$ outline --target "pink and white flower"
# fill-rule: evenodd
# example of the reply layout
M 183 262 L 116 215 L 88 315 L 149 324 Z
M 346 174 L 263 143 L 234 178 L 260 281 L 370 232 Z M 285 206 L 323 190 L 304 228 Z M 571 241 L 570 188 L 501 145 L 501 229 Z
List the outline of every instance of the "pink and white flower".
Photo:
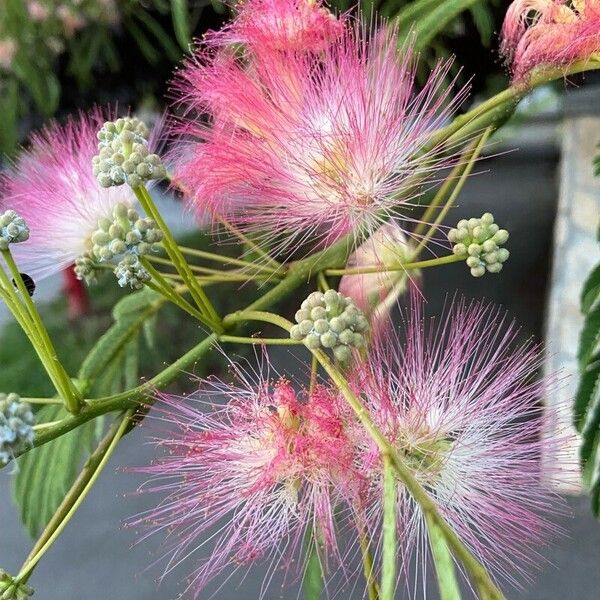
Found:
M 515 80 L 521 80 L 534 68 L 540 66 L 566 66 L 578 60 L 583 60 L 600 51 L 600 0 L 515 0 L 508 9 L 503 26 L 501 51 L 511 64 Z
M 455 93 L 444 84 L 451 63 L 438 64 L 421 90 L 415 88 L 415 61 L 408 49 L 398 53 L 398 39 L 395 29 L 381 29 L 370 35 L 360 26 L 350 28 L 318 54 L 289 52 L 283 61 L 279 52 L 265 52 L 249 64 L 228 50 L 199 50 L 180 71 L 174 88 L 189 117 L 180 127 L 188 139 L 175 167 L 175 183 L 187 191 L 190 202 L 198 211 L 229 219 L 237 226 L 287 256 L 304 243 L 313 247 L 330 243 L 357 229 L 368 235 L 391 216 L 399 223 L 412 217 L 401 209 L 413 207 L 413 200 L 421 195 L 421 184 L 435 176 L 441 167 L 453 162 L 436 147 L 422 151 L 436 129 L 443 125 L 466 95 L 463 89 Z M 211 122 L 195 120 L 198 113 L 209 113 Z
M 314 529 L 329 553 L 337 554 L 335 510 L 344 499 L 357 506 L 364 479 L 353 467 L 353 452 L 345 433 L 343 410 L 336 395 L 319 385 L 310 395 L 307 391 L 296 392 L 284 379 L 272 382 L 260 374 L 258 381 L 236 368 L 239 388 L 214 380 L 205 381 L 197 395 L 183 398 L 165 396 L 153 416 L 165 425 L 164 436 L 155 441 L 165 452 L 164 456 L 150 466 L 137 470 L 153 477 L 141 490 L 165 496 L 158 506 L 133 520 L 131 525 L 149 525 L 150 533 L 164 533 L 168 540 L 166 573 L 186 559 L 195 559 L 198 565 L 189 578 L 188 592 L 196 598 L 209 581 L 226 570 L 236 570 L 261 559 L 268 561 L 273 569 L 281 562 L 301 554 L 307 533 Z M 227 398 L 228 404 L 212 404 L 216 395 Z M 300 571 L 304 562 L 299 560 Z
M 134 198 L 127 187 L 100 188 L 92 172 L 92 158 L 97 152 L 97 132 L 109 116 L 96 109 L 88 115 L 81 113 L 78 118 L 71 118 L 63 125 L 54 122 L 31 136 L 29 149 L 23 152 L 12 166 L 0 176 L 0 206 L 2 210 L 13 209 L 24 219 L 30 230 L 29 241 L 14 246 L 14 256 L 21 270 L 35 279 L 47 277 L 70 266 L 89 249 L 90 237 L 98 228 L 100 219 L 111 219 L 113 210 L 119 204 L 132 206 Z
M 317 0 L 247 0 L 235 6 L 239 12 L 234 20 L 218 32 L 211 32 L 207 37 L 208 43 L 220 45 L 242 44 L 256 54 L 280 51 L 285 53 L 296 52 L 318 52 L 344 33 L 344 18 L 338 18 Z
M 495 575 L 516 584 L 522 577 L 528 578 L 528 568 L 539 558 L 538 549 L 557 529 L 548 519 L 559 507 L 559 500 L 544 484 L 541 455 L 554 443 L 542 438 L 541 434 L 551 415 L 541 404 L 546 384 L 537 377 L 542 361 L 538 349 L 528 343 L 515 347 L 518 331 L 494 310 L 479 304 L 468 305 L 459 301 L 438 324 L 428 327 L 421 317 L 421 308 L 417 304 L 407 319 L 404 342 L 392 334 L 379 341 L 362 368 L 357 367 L 352 384 L 368 407 L 373 419 L 434 501 L 443 517 L 482 563 Z M 428 546 L 423 512 L 399 482 L 398 489 L 398 535 L 402 577 L 408 576 L 410 558 Z M 363 468 L 374 484 L 370 510 L 373 535 L 378 536 L 381 514 L 381 459 L 376 444 L 357 430 Z

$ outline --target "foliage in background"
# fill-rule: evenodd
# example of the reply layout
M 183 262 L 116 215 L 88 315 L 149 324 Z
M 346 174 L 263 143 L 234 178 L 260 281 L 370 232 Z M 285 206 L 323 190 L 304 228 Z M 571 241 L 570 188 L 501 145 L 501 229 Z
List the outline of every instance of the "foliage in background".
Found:
M 192 38 L 217 25 L 225 14 L 225 6 L 220 0 L 48 0 L 3 0 L 0 4 L 0 110 L 3 116 L 3 125 L 0 129 L 0 154 L 10 154 L 29 129 L 59 112 L 92 104 L 86 92 L 101 86 L 111 100 L 121 97 L 125 105 L 144 95 L 154 101 L 161 91 L 157 83 L 166 80 Z M 416 2 L 404 0 L 361 0 L 361 9 L 369 13 L 375 10 L 389 18 L 397 18 L 404 34 L 410 33 L 406 25 L 419 20 L 420 47 L 427 59 L 422 61 L 423 72 L 436 60 L 456 54 L 467 73 L 479 73 L 482 85 L 495 87 L 494 76 L 498 76 L 498 65 L 492 62 L 482 63 L 482 53 L 476 52 L 472 42 L 489 47 L 499 26 L 504 0 L 459 0 L 449 3 L 427 0 Z M 356 5 L 348 0 L 335 0 L 331 3 L 339 10 L 349 10 Z M 104 102 L 102 98 L 95 97 L 93 101 Z M 469 39 L 466 49 L 460 46 Z
M 584 318 L 584 324 L 580 338 L 578 357 L 581 376 L 575 400 L 574 411 L 575 426 L 582 435 L 582 442 L 580 452 L 580 460 L 585 482 L 590 486 L 591 492 L 592 509 L 595 515 L 600 517 L 600 264 L 598 264 L 589 275 L 582 289 L 580 305 Z M 600 154 L 594 161 L 595 176 L 600 176 Z M 598 232 L 598 240 L 600 243 L 600 226 Z
M 18 125 L 37 115 L 45 119 L 55 114 L 65 103 L 64 88 L 71 84 L 80 92 L 91 89 L 96 82 L 106 86 L 106 79 L 112 75 L 121 75 L 121 79 L 138 78 L 143 75 L 137 65 L 142 62 L 149 66 L 167 63 L 168 69 L 177 62 L 188 47 L 203 10 L 211 1 L 190 2 L 184 0 L 58 0 L 3 0 L 0 7 L 0 110 L 3 115 L 3 125 L 0 129 L 0 153 L 12 152 L 23 133 Z M 131 39 L 135 45 L 125 50 L 121 45 L 121 39 Z M 222 6 L 215 1 L 215 6 L 222 11 Z

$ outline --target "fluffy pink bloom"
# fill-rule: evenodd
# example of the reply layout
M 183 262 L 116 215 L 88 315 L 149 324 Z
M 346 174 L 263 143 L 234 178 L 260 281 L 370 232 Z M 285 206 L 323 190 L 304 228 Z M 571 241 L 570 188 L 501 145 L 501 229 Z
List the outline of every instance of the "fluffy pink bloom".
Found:
M 515 0 L 508 9 L 503 26 L 501 51 L 512 65 L 513 76 L 516 80 L 523 79 L 535 66 L 558 66 L 567 65 L 575 61 L 587 58 L 600 50 L 600 0 Z
M 339 285 L 339 290 L 344 296 L 351 297 L 356 305 L 370 320 L 372 333 L 378 334 L 386 324 L 390 324 L 389 315 L 398 299 L 408 288 L 419 272 L 393 271 L 343 275 Z M 393 222 L 382 226 L 350 256 L 345 268 L 386 267 L 394 267 L 411 260 L 411 247 L 405 235 L 397 223 Z
M 262 376 L 258 382 L 236 368 L 240 388 L 212 380 L 206 381 L 196 398 L 165 397 L 153 415 L 167 426 L 166 436 L 155 441 L 166 453 L 156 463 L 139 471 L 152 475 L 150 482 L 141 489 L 165 496 L 159 506 L 135 519 L 131 525 L 148 524 L 152 533 L 163 532 L 169 544 L 166 573 L 186 559 L 196 560 L 197 567 L 189 578 L 188 592 L 196 598 L 210 580 L 225 570 L 234 570 L 264 558 L 274 570 L 288 555 L 290 561 L 302 551 L 306 535 L 312 526 L 330 553 L 336 554 L 336 507 L 344 497 L 357 505 L 363 478 L 353 467 L 353 454 L 344 430 L 343 413 L 337 395 L 320 386 L 310 395 L 305 391 L 297 393 L 286 380 L 271 382 Z M 205 402 L 224 395 L 229 401 L 224 405 Z
M 353 385 L 368 406 L 374 420 L 398 451 L 417 479 L 428 492 L 449 524 L 472 551 L 496 576 L 517 584 L 538 556 L 539 546 L 556 530 L 547 518 L 560 506 L 553 493 L 544 486 L 541 457 L 550 442 L 540 437 L 549 413 L 540 405 L 545 385 L 536 377 L 542 361 L 538 349 L 528 344 L 515 348 L 517 331 L 493 310 L 478 304 L 468 306 L 460 301 L 437 326 L 428 327 L 421 317 L 419 306 L 408 318 L 404 342 L 391 335 L 373 350 L 366 364 L 355 372 Z M 411 556 L 416 553 L 419 564 L 426 562 L 421 553 L 427 546 L 425 523 L 421 511 L 400 483 L 398 489 L 398 535 L 402 568 L 399 575 L 408 576 Z M 378 448 L 357 428 L 364 472 L 374 484 L 371 510 L 373 536 L 377 536 L 381 517 L 381 462 Z
M 175 168 L 175 178 L 198 210 L 222 216 L 288 255 L 304 241 L 314 245 L 332 242 L 352 230 L 374 231 L 386 216 L 397 216 L 420 192 L 416 182 L 427 180 L 451 161 L 436 148 L 418 155 L 433 130 L 441 126 L 464 99 L 464 90 L 455 93 L 443 84 L 451 64 L 438 64 L 420 92 L 415 87 L 415 61 L 408 50 L 399 53 L 395 29 L 381 30 L 371 35 L 358 26 L 347 30 L 320 53 L 288 53 L 283 61 L 278 52 L 264 53 L 249 65 L 229 51 L 199 51 L 181 70 L 175 84 L 181 102 L 191 116 L 208 112 L 211 122 L 190 120 L 181 126 L 189 138 Z
M 27 242 L 15 245 L 12 249 L 20 269 L 35 279 L 45 277 L 58 272 L 74 263 L 76 259 L 85 253 L 90 236 L 98 227 L 99 219 L 111 217 L 114 208 L 118 203 L 133 204 L 131 189 L 126 186 L 106 188 L 100 188 L 92 172 L 91 159 L 97 152 L 97 132 L 109 116 L 97 110 L 88 115 L 82 114 L 77 118 L 70 118 L 63 126 L 55 122 L 31 136 L 29 149 L 21 154 L 14 165 L 0 176 L 0 210 L 13 209 L 24 218 L 30 229 L 30 237 Z
M 33 21 L 41 22 L 46 20 L 49 16 L 49 8 L 37 0 L 31 0 L 27 2 L 27 7 L 28 13 L 30 17 Z
M 274 51 L 295 52 L 319 51 L 342 34 L 344 29 L 344 23 L 322 5 L 321 1 L 311 0 L 248 0 L 237 5 L 238 13 L 235 20 L 218 32 L 211 32 L 206 39 L 213 44 L 243 44 L 255 53 L 260 54 Z

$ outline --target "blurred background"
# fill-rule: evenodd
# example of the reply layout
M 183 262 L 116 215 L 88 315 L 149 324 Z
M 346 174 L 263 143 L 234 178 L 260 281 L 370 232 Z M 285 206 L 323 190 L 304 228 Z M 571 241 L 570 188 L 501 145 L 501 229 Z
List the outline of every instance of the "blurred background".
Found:
M 501 304 L 522 327 L 522 336 L 544 340 L 549 348 L 548 367 L 566 375 L 564 386 L 546 401 L 565 407 L 564 424 L 570 423 L 568 404 L 578 383 L 576 354 L 580 327 L 579 292 L 586 276 L 600 258 L 596 234 L 600 212 L 600 181 L 594 175 L 593 162 L 600 139 L 600 81 L 593 74 L 541 88 L 523 103 L 507 127 L 495 136 L 450 217 L 450 224 L 492 209 L 498 223 L 511 232 L 511 257 L 501 275 L 473 279 L 461 263 L 425 273 L 423 284 L 431 314 L 437 314 L 449 296 L 459 293 Z M 158 114 L 168 101 L 169 78 L 191 42 L 210 28 L 217 28 L 230 16 L 230 9 L 217 0 L 0 0 L 0 169 L 26 140 L 28 133 L 53 116 L 60 119 L 74 111 L 108 103 L 146 114 Z M 119 525 L 155 500 L 134 494 L 139 480 L 114 468 L 147 464 L 155 451 L 144 443 L 145 427 L 128 435 L 84 505 L 37 569 L 32 583 L 43 582 L 35 597 L 45 600 L 166 599 L 177 597 L 185 571 L 172 573 L 159 587 L 160 567 L 149 567 L 159 552 L 159 539 L 132 547 L 137 535 Z M 596 600 L 600 586 L 600 525 L 590 513 L 588 499 L 581 495 L 576 476 L 570 481 L 556 482 L 567 495 L 568 515 L 558 520 L 565 531 L 553 545 L 539 550 L 545 559 L 532 584 L 506 593 L 509 599 L 546 600 L 569 598 Z M 498 55 L 498 33 L 509 1 L 479 0 L 452 19 L 421 55 L 422 74 L 440 57 L 456 55 L 454 76 L 472 85 L 471 103 L 507 86 L 508 74 Z M 109 277 L 88 292 L 68 276 L 40 282 L 34 295 L 68 371 L 75 372 L 86 352 L 112 321 L 110 309 L 123 293 Z M 23 334 L 0 306 L 0 391 L 17 391 L 24 396 L 48 396 L 52 391 Z M 0 470 L 0 567 L 15 572 L 29 551 L 36 528 L 26 501 L 17 507 L 11 496 L 10 469 Z M 202 332 L 178 312 L 165 310 L 156 326 L 156 343 L 145 345 L 141 372 L 150 376 L 199 340 Z M 196 230 L 178 201 L 162 192 L 159 203 L 171 227 L 189 245 L 208 247 L 215 242 Z M 225 583 L 215 598 L 257 598 L 264 573 L 257 566 L 243 582 L 237 577 Z M 211 296 L 224 311 L 256 293 L 249 285 L 241 289 L 224 286 Z M 393 19 L 408 3 L 401 0 L 363 2 L 363 7 Z M 277 352 L 276 365 L 283 372 L 299 371 L 300 361 L 288 350 Z M 216 355 L 196 367 L 196 375 L 221 372 L 223 364 Z M 264 598 L 298 598 L 297 586 L 282 590 L 276 585 Z M 302 292 L 279 309 L 292 314 Z M 355 4 L 340 0 L 333 5 L 339 10 L 353 10 Z M 567 449 L 575 461 L 576 441 L 572 437 Z M 361 598 L 357 590 L 346 590 L 341 597 Z M 190 387 L 186 379 L 175 386 L 180 392 Z M 220 246 L 218 252 L 235 252 L 236 248 Z

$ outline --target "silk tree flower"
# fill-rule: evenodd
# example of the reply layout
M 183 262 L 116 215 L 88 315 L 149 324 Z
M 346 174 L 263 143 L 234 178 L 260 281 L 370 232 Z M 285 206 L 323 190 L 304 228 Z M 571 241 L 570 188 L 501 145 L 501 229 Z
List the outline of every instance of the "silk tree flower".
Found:
M 31 136 L 30 146 L 0 178 L 0 207 L 17 211 L 29 227 L 30 236 L 27 242 L 14 246 L 14 256 L 21 270 L 37 280 L 59 272 L 96 248 L 99 261 L 119 255 L 118 251 L 139 245 L 140 240 L 146 240 L 148 231 L 154 232 L 153 224 L 146 219 L 139 219 L 133 205 L 131 190 L 123 188 L 100 188 L 92 171 L 92 158 L 97 152 L 97 134 L 107 116 L 98 109 L 88 115 L 80 114 L 78 118 L 70 118 L 63 126 L 55 122 Z M 108 232 L 116 219 L 119 223 L 119 231 Z M 151 233 L 152 242 L 159 241 L 160 234 Z M 133 230 L 140 230 L 139 236 Z
M 322 2 L 313 0 L 248 0 L 237 5 L 238 16 L 227 26 L 217 32 L 210 32 L 206 38 L 209 43 L 219 45 L 242 44 L 256 54 L 282 51 L 286 54 L 290 52 L 318 52 L 344 33 L 344 19 L 339 19 L 323 6 Z
M 540 436 L 551 414 L 540 405 L 546 384 L 537 377 L 542 361 L 538 348 L 528 344 L 514 347 L 518 331 L 494 310 L 480 304 L 458 302 L 437 325 L 429 327 L 421 317 L 418 304 L 407 319 L 405 341 L 401 342 L 393 333 L 381 338 L 362 367 L 356 366 L 352 384 L 367 406 L 375 422 L 434 501 L 440 513 L 480 561 L 496 576 L 518 585 L 539 556 L 539 548 L 557 529 L 548 518 L 559 509 L 559 500 L 544 484 L 541 461 L 545 450 L 555 449 L 554 443 Z M 398 483 L 398 534 L 402 576 L 409 575 L 411 555 L 420 554 L 428 546 L 424 515 L 402 485 Z M 357 446 L 361 446 L 363 470 L 373 483 L 372 498 L 369 502 L 374 538 L 378 535 L 382 509 L 381 459 L 377 447 L 358 429 Z
M 401 270 L 356 274 L 347 274 L 342 277 L 339 286 L 340 293 L 353 299 L 354 303 L 369 319 L 373 333 L 378 334 L 390 321 L 390 312 L 400 296 L 407 291 L 411 284 L 415 285 L 420 275 L 419 271 L 408 272 Z M 348 269 L 374 266 L 379 267 L 395 267 L 411 261 L 413 251 L 407 237 L 396 223 L 387 223 L 380 228 L 351 255 L 346 265 Z
M 344 498 L 357 507 L 360 502 L 364 478 L 353 466 L 353 454 L 344 430 L 344 411 L 337 394 L 319 385 L 311 394 L 304 390 L 297 392 L 284 380 L 270 381 L 262 374 L 258 380 L 235 367 L 239 384 L 232 386 L 213 379 L 205 381 L 196 396 L 181 398 L 165 396 L 152 415 L 166 427 L 163 435 L 154 442 L 166 453 L 150 466 L 135 470 L 151 475 L 151 480 L 140 490 L 164 496 L 159 505 L 131 521 L 130 526 L 149 525 L 148 535 L 162 532 L 168 541 L 166 574 L 185 560 L 197 560 L 197 566 L 189 578 L 188 593 L 196 599 L 210 580 L 227 570 L 234 571 L 262 559 L 274 570 L 281 562 L 288 566 L 302 552 L 308 531 L 318 531 L 319 540 L 333 556 L 338 555 L 336 540 L 336 508 Z M 227 405 L 215 404 L 215 396 L 227 398 Z M 303 561 L 295 563 L 301 570 Z
M 288 53 L 283 61 L 277 52 L 263 53 L 249 65 L 228 49 L 198 51 L 179 71 L 174 87 L 187 116 L 179 129 L 187 138 L 180 156 L 175 158 L 175 184 L 185 191 L 198 212 L 224 218 L 286 256 L 308 241 L 313 247 L 330 243 L 356 229 L 371 234 L 388 216 L 402 222 L 401 208 L 409 208 L 422 191 L 419 185 L 453 161 L 437 147 L 421 152 L 434 130 L 444 124 L 465 96 L 465 89 L 455 92 L 444 84 L 451 63 L 439 63 L 421 90 L 415 88 L 415 61 L 408 48 L 398 53 L 397 30 L 382 28 L 370 35 L 359 25 L 346 31 L 319 53 Z M 195 119 L 198 113 L 209 113 L 210 123 Z
M 600 0 L 515 0 L 508 9 L 502 29 L 502 38 L 501 51 L 511 64 L 515 80 L 521 80 L 536 66 L 566 66 L 575 61 L 585 59 L 600 51 Z

